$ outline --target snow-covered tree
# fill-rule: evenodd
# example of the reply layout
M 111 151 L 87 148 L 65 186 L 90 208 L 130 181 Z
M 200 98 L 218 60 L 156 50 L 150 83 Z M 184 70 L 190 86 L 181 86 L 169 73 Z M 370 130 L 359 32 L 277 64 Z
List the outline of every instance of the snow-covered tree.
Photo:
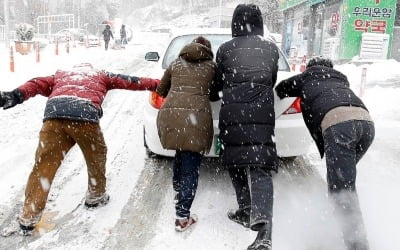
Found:
M 83 22 L 88 24 L 88 30 L 93 33 L 98 33 L 100 28 L 99 25 L 105 21 L 112 20 L 117 17 L 120 6 L 120 0 L 92 0 L 87 2 L 84 8 Z
M 282 14 L 280 10 L 279 9 L 279 1 L 277 0 L 271 0 L 267 1 L 263 0 L 253 0 L 253 3 L 258 5 L 260 8 L 263 14 L 264 22 L 267 26 L 270 31 L 272 32 L 276 32 L 280 33 L 281 31 L 281 27 L 280 21 L 282 18 Z

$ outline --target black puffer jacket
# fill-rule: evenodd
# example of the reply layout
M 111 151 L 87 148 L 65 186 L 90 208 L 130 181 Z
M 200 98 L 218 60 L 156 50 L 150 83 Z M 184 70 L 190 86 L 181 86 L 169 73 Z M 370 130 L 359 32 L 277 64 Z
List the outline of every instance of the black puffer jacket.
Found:
M 276 169 L 277 154 L 274 139 L 274 129 L 275 123 L 273 87 L 276 82 L 279 56 L 277 45 L 263 38 L 263 26 L 261 13 L 258 8 L 253 8 L 249 5 L 239 5 L 235 10 L 232 21 L 232 31 L 233 39 L 221 45 L 217 53 L 216 59 L 217 65 L 216 80 L 223 93 L 222 102 L 219 119 L 220 137 L 223 144 L 222 156 L 223 164 L 230 167 L 245 167 L 250 166 L 265 167 L 271 169 Z
M 361 100 L 354 93 L 349 87 L 349 83 L 346 76 L 340 72 L 332 68 L 323 66 L 313 66 L 306 69 L 303 73 L 299 74 L 280 82 L 276 88 L 277 95 L 281 98 L 286 97 L 301 97 L 301 104 L 302 112 L 305 123 L 318 147 L 321 157 L 324 155 L 324 146 L 320 124 L 321 124 L 323 118 L 327 112 L 336 107 L 343 106 L 352 106 L 361 107 L 367 110 L 367 109 Z

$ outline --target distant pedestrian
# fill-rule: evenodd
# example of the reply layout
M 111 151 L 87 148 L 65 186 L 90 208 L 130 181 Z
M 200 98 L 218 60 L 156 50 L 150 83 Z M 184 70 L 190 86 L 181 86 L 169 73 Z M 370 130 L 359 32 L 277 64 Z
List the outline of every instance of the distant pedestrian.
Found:
M 321 158 L 325 155 L 326 160 L 328 191 L 335 204 L 335 212 L 339 216 L 344 240 L 348 250 L 365 250 L 369 248 L 356 189 L 356 165 L 366 152 L 374 139 L 375 133 L 374 124 L 365 105 L 360 98 L 356 96 L 350 87 L 347 77 L 333 68 L 333 64 L 329 59 L 321 58 L 313 58 L 308 63 L 304 72 L 282 81 L 276 87 L 277 94 L 280 98 L 289 97 L 300 97 L 302 112 L 305 123 L 317 145 Z
M 111 38 L 114 39 L 113 33 L 112 33 L 110 25 L 106 25 L 105 28 L 102 33 L 103 35 L 104 40 L 105 44 L 105 50 L 108 50 L 109 44 Z
M 107 149 L 99 123 L 103 113 L 101 105 L 108 91 L 114 89 L 139 90 L 155 90 L 160 80 L 111 73 L 94 69 L 90 64 L 76 65 L 72 70 L 57 70 L 54 75 L 34 78 L 10 92 L 0 92 L 0 107 L 8 109 L 37 95 L 42 95 L 48 97 L 44 113 L 43 124 L 39 137 L 39 142 L 36 152 L 34 166 L 28 180 L 25 192 L 25 199 L 22 211 L 18 219 L 19 228 L 11 228 L 2 234 L 9 234 L 18 232 L 27 236 L 32 234 L 35 227 L 41 218 L 53 180 L 65 156 L 75 144 L 79 146 L 86 161 L 88 177 L 88 188 L 86 193 L 85 202 L 85 207 L 95 207 L 107 204 L 110 196 L 106 193 L 106 161 Z
M 121 45 L 126 45 L 128 43 L 127 40 L 127 36 L 125 26 L 126 25 L 122 24 L 120 31 Z
M 157 121 L 158 132 L 163 148 L 176 151 L 174 160 L 173 171 L 173 187 L 176 194 L 176 203 L 175 208 L 176 212 L 175 229 L 178 231 L 184 231 L 197 221 L 196 215 L 191 214 L 190 210 L 196 193 L 199 176 L 199 170 L 203 154 L 207 153 L 211 147 L 213 139 L 213 125 L 212 112 L 209 97 L 212 86 L 215 70 L 215 64 L 213 61 L 213 55 L 210 42 L 202 36 L 196 38 L 193 42 L 187 45 L 180 51 L 179 56 L 165 71 L 160 84 L 157 88 L 157 93 L 166 98 L 166 102 L 163 105 L 158 114 Z

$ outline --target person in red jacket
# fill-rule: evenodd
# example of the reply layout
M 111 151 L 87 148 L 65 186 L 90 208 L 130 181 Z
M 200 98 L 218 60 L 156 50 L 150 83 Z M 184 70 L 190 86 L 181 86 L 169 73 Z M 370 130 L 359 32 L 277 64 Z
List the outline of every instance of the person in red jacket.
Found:
M 85 207 L 95 207 L 107 204 L 110 196 L 106 193 L 106 182 L 105 171 L 107 147 L 99 123 L 102 113 L 101 105 L 108 91 L 114 89 L 139 90 L 148 90 L 155 91 L 160 80 L 117 74 L 95 69 L 89 64 L 82 64 L 73 67 L 72 71 L 57 70 L 54 75 L 34 78 L 10 92 L 0 92 L 0 107 L 8 109 L 29 99 L 39 94 L 48 97 L 44 113 L 43 123 L 39 138 L 39 143 L 36 153 L 34 166 L 28 180 L 25 192 L 25 199 L 22 211 L 18 218 L 19 226 L 13 233 L 18 232 L 24 235 L 31 235 L 40 218 L 45 207 L 51 184 L 58 169 L 67 152 L 76 144 L 80 147 L 86 161 L 88 173 L 88 189 L 86 193 L 85 202 Z

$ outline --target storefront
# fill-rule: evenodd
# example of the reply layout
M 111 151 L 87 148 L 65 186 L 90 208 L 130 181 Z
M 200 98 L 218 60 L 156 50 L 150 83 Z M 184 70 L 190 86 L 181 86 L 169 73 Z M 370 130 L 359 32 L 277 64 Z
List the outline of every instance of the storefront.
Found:
M 310 14 L 310 9 L 307 4 L 308 0 L 280 0 L 280 7 L 283 12 L 284 19 L 283 30 L 282 50 L 290 57 L 298 56 L 300 57 L 307 54 L 309 22 Z
M 342 23 L 342 13 L 341 8 L 342 0 L 338 0 L 336 1 L 310 1 L 310 7 L 313 13 L 312 18 L 312 34 L 309 36 L 313 36 L 313 40 L 311 44 L 309 44 L 309 51 L 308 55 L 322 55 L 330 58 L 334 60 L 338 60 L 338 53 L 340 41 L 342 35 L 341 31 Z
M 381 34 L 389 34 L 389 39 L 388 48 L 392 48 L 391 47 L 393 36 L 394 24 L 396 9 L 396 0 L 343 0 L 343 26 L 342 31 L 343 35 L 341 40 L 340 49 L 340 59 L 350 59 L 359 54 L 363 32 L 367 32 Z M 391 56 L 390 49 L 386 57 L 390 58 Z
M 395 19 L 393 36 L 392 51 L 392 57 L 398 61 L 400 62 L 400 0 L 397 0 L 396 16 Z
M 391 49 L 393 37 L 396 8 L 396 0 L 308 0 L 304 1 L 300 0 L 280 0 L 280 8 L 284 14 L 284 40 L 283 49 L 289 56 L 293 56 L 293 51 L 296 51 L 298 57 L 305 55 L 309 56 L 318 55 L 322 55 L 330 58 L 334 60 L 348 60 L 360 54 L 362 34 L 366 32 L 371 33 L 388 34 L 389 40 L 387 58 L 391 57 Z

